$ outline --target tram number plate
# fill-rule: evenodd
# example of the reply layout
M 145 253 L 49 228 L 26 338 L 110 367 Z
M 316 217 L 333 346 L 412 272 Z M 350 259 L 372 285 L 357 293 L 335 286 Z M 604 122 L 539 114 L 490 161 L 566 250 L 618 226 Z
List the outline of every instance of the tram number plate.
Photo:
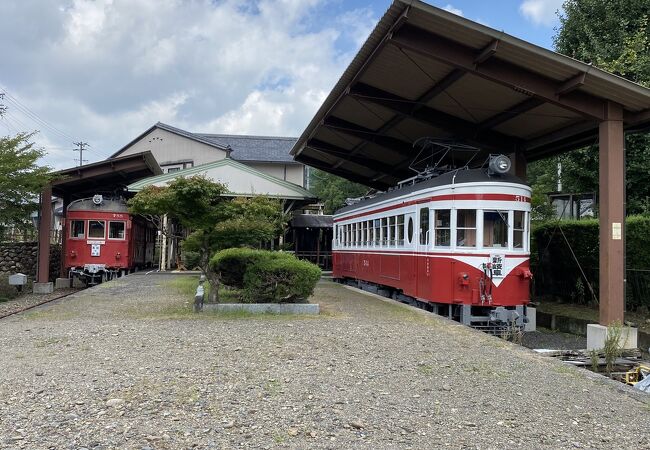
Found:
M 499 254 L 493 254 L 489 256 L 492 269 L 492 276 L 496 278 L 500 278 L 504 277 L 505 263 L 505 255 Z
M 92 244 L 91 245 L 91 256 L 94 257 L 98 257 L 100 256 L 100 252 L 101 246 L 99 243 L 94 243 Z

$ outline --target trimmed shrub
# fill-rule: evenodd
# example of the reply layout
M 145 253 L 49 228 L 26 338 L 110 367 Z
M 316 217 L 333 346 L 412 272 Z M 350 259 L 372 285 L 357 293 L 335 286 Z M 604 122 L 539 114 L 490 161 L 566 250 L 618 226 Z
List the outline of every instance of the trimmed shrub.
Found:
M 193 270 L 200 266 L 200 254 L 197 252 L 187 250 L 183 250 L 181 255 L 182 263 L 187 270 Z
M 231 248 L 220 251 L 213 256 L 210 262 L 211 269 L 220 275 L 221 282 L 231 287 L 240 289 L 244 288 L 244 274 L 249 267 L 261 260 L 289 258 L 293 258 L 293 255 L 285 253 L 259 250 L 247 248 Z
M 279 258 L 259 259 L 246 270 L 244 277 L 244 295 L 248 301 L 264 303 L 284 303 L 295 302 L 307 299 L 312 293 L 321 275 L 321 271 L 319 267 L 311 263 L 299 260 L 294 257 L 286 258 Z

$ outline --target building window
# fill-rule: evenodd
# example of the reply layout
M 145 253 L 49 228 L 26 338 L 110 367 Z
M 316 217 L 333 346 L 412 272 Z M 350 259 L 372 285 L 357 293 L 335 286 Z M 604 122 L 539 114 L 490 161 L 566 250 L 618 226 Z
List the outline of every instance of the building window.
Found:
M 70 237 L 73 238 L 84 238 L 85 236 L 85 222 L 82 220 L 71 220 L 70 223 Z
M 120 221 L 116 222 L 111 221 L 109 224 L 109 239 L 119 239 L 123 240 L 125 237 L 125 222 Z
M 89 220 L 88 224 L 88 238 L 97 238 L 101 239 L 105 238 L 105 221 L 101 221 Z
M 456 245 L 459 247 L 476 247 L 476 210 L 457 210 L 457 240 Z
M 451 242 L 451 211 L 447 209 L 448 210 L 436 210 L 434 224 L 435 222 L 435 238 L 434 245 L 441 247 L 449 247 Z
M 508 248 L 508 211 L 496 211 L 484 211 L 483 240 L 483 246 L 490 248 Z
M 166 169 L 167 173 L 171 173 L 180 171 L 180 168 L 178 167 L 171 167 Z

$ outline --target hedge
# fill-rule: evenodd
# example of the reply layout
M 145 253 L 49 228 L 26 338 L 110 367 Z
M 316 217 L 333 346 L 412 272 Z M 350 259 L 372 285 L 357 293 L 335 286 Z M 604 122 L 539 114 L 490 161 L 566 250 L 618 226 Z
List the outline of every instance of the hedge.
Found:
M 321 272 L 318 266 L 298 259 L 290 253 L 265 251 L 245 248 L 233 248 L 220 251 L 214 255 L 210 262 L 212 270 L 219 274 L 222 282 L 231 287 L 242 289 L 245 300 L 256 302 L 293 302 L 305 299 L 311 295 L 316 284 L 320 278 Z
M 582 275 L 570 250 L 555 221 L 539 224 L 534 227 L 531 257 L 531 263 L 534 267 L 535 281 L 535 292 L 539 295 L 551 295 L 566 301 L 581 303 L 595 303 L 587 285 L 588 280 L 598 297 L 599 241 L 599 223 L 597 219 L 578 220 L 562 221 L 559 224 L 584 272 L 586 279 Z M 650 274 L 645 272 L 650 269 L 650 216 L 631 216 L 626 219 L 625 230 L 626 240 L 627 294 L 628 306 L 633 309 L 650 301 L 645 293 L 650 287 Z
M 319 267 L 311 263 L 293 258 L 261 259 L 248 268 L 244 276 L 244 296 L 248 301 L 264 303 L 269 302 L 275 303 L 294 302 L 306 299 L 311 295 L 321 275 L 321 271 Z
M 273 258 L 291 258 L 291 254 L 252 249 L 248 248 L 231 248 L 220 251 L 214 255 L 210 262 L 211 268 L 214 272 L 220 274 L 220 278 L 223 283 L 229 286 L 240 289 L 244 288 L 244 275 L 247 268 L 258 261 Z

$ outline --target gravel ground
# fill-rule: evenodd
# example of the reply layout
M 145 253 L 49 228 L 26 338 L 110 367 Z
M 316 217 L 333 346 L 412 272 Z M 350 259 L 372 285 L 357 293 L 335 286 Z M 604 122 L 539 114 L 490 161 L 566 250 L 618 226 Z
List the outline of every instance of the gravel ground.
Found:
M 14 299 L 0 303 L 0 317 L 2 317 L 31 306 L 36 305 L 45 301 L 65 295 L 80 290 L 78 289 L 59 289 L 50 294 L 36 294 L 30 293 L 22 295 Z
M 193 315 L 188 312 L 189 302 L 170 286 L 173 275 L 133 275 L 71 295 L 60 301 L 0 321 L 0 448 L 29 449 L 344 448 L 484 448 L 650 448 L 650 407 L 610 385 L 552 359 L 438 317 L 374 298 L 329 282 L 320 283 L 316 295 L 324 311 L 319 317 Z
M 538 327 L 537 331 L 533 332 L 528 332 L 523 335 L 522 345 L 532 349 L 574 350 L 581 349 L 586 349 L 587 339 L 584 337 Z

